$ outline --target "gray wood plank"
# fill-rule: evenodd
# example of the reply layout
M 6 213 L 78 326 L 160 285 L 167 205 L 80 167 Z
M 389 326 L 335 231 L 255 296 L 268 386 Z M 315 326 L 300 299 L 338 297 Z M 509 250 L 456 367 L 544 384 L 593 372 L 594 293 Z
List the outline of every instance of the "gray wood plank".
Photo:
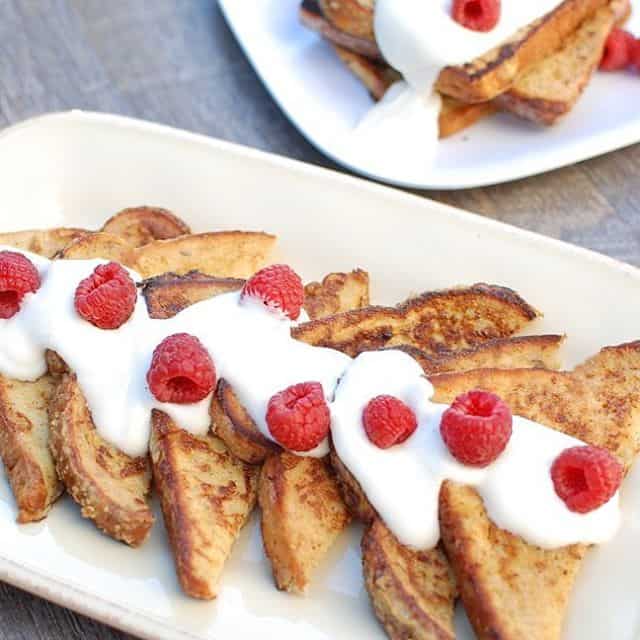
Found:
M 334 166 L 306 142 L 286 120 L 257 78 L 226 25 L 214 0 L 0 0 L 0 127 L 49 111 L 78 108 L 112 112 L 143 118 L 238 142 L 323 166 Z M 640 145 L 572 167 L 507 185 L 456 192 L 434 192 L 422 194 L 515 225 L 588 247 L 640 266 Z M 0 583 L 0 640 L 92 638 L 115 640 L 130 637 Z

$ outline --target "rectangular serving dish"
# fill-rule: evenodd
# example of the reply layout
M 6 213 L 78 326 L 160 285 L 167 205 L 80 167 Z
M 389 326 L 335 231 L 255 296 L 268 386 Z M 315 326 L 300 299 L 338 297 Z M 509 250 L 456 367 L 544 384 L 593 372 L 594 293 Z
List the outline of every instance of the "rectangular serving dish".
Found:
M 372 170 L 351 158 L 344 141 L 373 103 L 369 93 L 340 61 L 330 45 L 301 25 L 297 16 L 301 0 L 253 0 L 250 11 L 244 3 L 235 0 L 218 0 L 232 30 L 262 81 L 289 119 L 312 144 L 340 165 L 363 175 L 392 184 L 421 189 L 461 189 L 505 182 L 537 174 L 585 160 L 640 141 L 640 81 L 636 72 L 596 73 L 575 109 L 558 124 L 550 128 L 537 126 L 508 114 L 491 117 L 440 143 L 434 166 L 412 166 L 412 178 L 398 179 L 393 157 L 389 157 L 389 164 Z M 632 32 L 640 34 L 640 6 L 634 3 L 634 11 L 627 26 Z
M 75 112 L 37 118 L 0 133 L 0 230 L 67 225 L 97 227 L 112 213 L 129 205 L 156 204 L 173 209 L 197 230 L 228 229 L 264 229 L 279 234 L 280 254 L 308 279 L 359 266 L 371 272 L 374 302 L 395 303 L 413 292 L 481 281 L 510 285 L 546 314 L 534 331 L 568 333 L 566 360 L 570 366 L 605 346 L 640 337 L 640 272 L 602 256 L 394 190 L 260 152 L 157 125 L 114 116 Z M 78 508 L 65 497 L 44 522 L 20 527 L 15 522 L 16 509 L 5 477 L 0 471 L 0 579 L 144 638 L 210 640 L 266 638 L 324 640 L 386 637 L 371 612 L 360 574 L 359 530 L 356 526 L 335 546 L 305 599 L 277 592 L 264 556 L 256 518 L 244 531 L 225 570 L 220 598 L 214 603 L 193 602 L 180 592 L 160 515 L 148 544 L 136 551 L 108 539 L 80 517 Z M 638 636 L 640 607 L 636 568 L 640 559 L 640 468 L 629 478 L 625 490 L 625 525 L 615 542 L 591 554 L 575 593 L 566 640 L 632 639 Z M 461 615 L 459 639 L 473 638 Z

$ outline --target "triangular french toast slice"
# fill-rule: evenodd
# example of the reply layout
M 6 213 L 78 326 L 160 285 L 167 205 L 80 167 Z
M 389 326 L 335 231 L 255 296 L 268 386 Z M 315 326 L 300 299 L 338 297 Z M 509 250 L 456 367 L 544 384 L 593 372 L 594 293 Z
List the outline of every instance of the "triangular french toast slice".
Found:
M 370 524 L 363 536 L 362 546 L 365 583 L 377 616 L 392 639 L 411 637 L 414 640 L 452 640 L 455 636 L 453 625 L 453 610 L 456 593 L 455 581 L 447 560 L 440 548 L 425 552 L 415 551 L 402 546 L 381 521 L 357 482 L 332 451 L 331 461 L 336 469 L 341 489 L 351 512 L 360 520 Z M 494 341 L 471 350 L 454 353 L 441 360 L 426 357 L 413 348 L 409 351 L 429 375 L 439 371 L 464 371 L 472 367 L 493 367 L 499 364 L 508 367 L 542 367 L 555 368 L 559 366 L 558 352 L 563 340 L 562 336 L 533 336 Z
M 50 436 L 49 441 L 58 474 L 69 493 L 81 507 L 83 516 L 91 519 L 105 533 L 134 547 L 141 545 L 147 538 L 154 521 L 147 499 L 150 492 L 151 475 L 147 457 L 131 458 L 109 444 L 97 433 L 81 390 L 73 374 L 65 374 L 59 382 L 49 405 Z
M 44 257 L 51 258 L 55 256 L 73 241 L 91 233 L 90 231 L 76 228 L 54 228 L 43 230 L 32 230 L 3 233 L 0 234 L 0 245 L 5 245 L 40 255 Z
M 0 452 L 18 508 L 18 523 L 26 523 L 40 520 L 47 515 L 52 505 L 62 493 L 63 487 L 57 476 L 54 463 L 48 448 L 49 432 L 47 409 L 54 386 L 53 377 L 45 375 L 35 382 L 23 382 L 0 376 Z
M 560 638 L 567 605 L 574 581 L 587 547 L 578 545 L 555 550 L 544 550 L 526 543 L 520 538 L 496 527 L 487 517 L 482 501 L 473 489 L 446 481 L 441 491 L 440 508 L 442 539 L 456 576 L 464 605 L 479 638 L 554 640 Z M 605 349 L 572 372 L 554 372 L 542 370 L 504 370 L 492 369 L 432 376 L 437 402 L 450 402 L 459 394 L 472 389 L 484 389 L 497 393 L 508 403 L 514 413 L 607 449 L 629 468 L 640 448 L 640 342 Z
M 227 558 L 240 531 L 249 518 L 256 501 L 259 468 L 242 462 L 233 456 L 219 438 L 211 435 L 197 437 L 179 428 L 164 412 L 153 410 L 150 447 L 155 487 L 160 497 L 165 524 L 173 551 L 178 578 L 185 593 L 198 599 L 214 599 L 217 594 L 217 585 Z

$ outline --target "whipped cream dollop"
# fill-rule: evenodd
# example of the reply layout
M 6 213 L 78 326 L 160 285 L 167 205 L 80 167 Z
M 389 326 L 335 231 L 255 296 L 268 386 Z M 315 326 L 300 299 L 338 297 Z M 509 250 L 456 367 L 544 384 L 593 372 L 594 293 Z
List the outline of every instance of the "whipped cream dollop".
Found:
M 442 105 L 440 94 L 435 91 L 435 85 L 441 71 L 448 66 L 461 65 L 487 53 L 508 40 L 522 28 L 551 12 L 561 4 L 562 0 L 538 0 L 531 2 L 520 0 L 502 0 L 500 20 L 490 32 L 478 32 L 466 28 L 452 18 L 452 0 L 375 0 L 374 28 L 376 40 L 385 60 L 403 76 L 404 80 L 391 87 L 382 101 L 372 108 L 345 143 L 345 154 L 364 167 L 376 171 L 383 170 L 404 182 L 418 180 L 435 160 L 439 131 L 438 121 Z
M 499 527 L 507 530 L 542 548 L 556 548 L 575 543 L 602 543 L 614 537 L 620 523 L 619 493 L 599 508 L 587 514 L 572 513 L 555 493 L 550 472 L 553 461 L 566 448 L 585 444 L 579 440 L 521 417 L 513 416 L 513 433 L 505 451 L 488 468 L 476 468 L 464 465 L 451 456 L 440 435 L 440 419 L 448 406 L 431 402 L 433 388 L 415 359 L 400 351 L 379 351 L 360 354 L 342 377 L 331 405 L 333 445 L 339 457 L 357 481 L 376 510 L 401 543 L 418 549 L 433 548 L 440 538 L 438 507 L 440 487 L 447 480 L 474 487 L 482 497 L 490 519 Z M 362 426 L 362 413 L 368 402 L 377 395 L 394 395 L 408 405 L 417 415 L 418 428 L 406 442 L 385 450 L 376 447 L 368 438 Z
M 273 441 L 265 419 L 268 402 L 273 395 L 291 385 L 304 381 L 320 381 L 327 399 L 331 399 L 338 379 L 352 359 L 336 350 L 313 347 L 293 339 L 290 332 L 293 323 L 281 314 L 274 313 L 250 299 L 241 300 L 240 292 L 226 293 L 192 305 L 170 319 L 150 319 L 143 296 L 138 296 L 133 316 L 118 330 L 101 330 L 80 317 L 74 306 L 75 288 L 104 260 L 48 260 L 22 251 L 36 265 L 41 277 L 41 287 L 37 292 L 26 296 L 17 315 L 7 320 L 0 320 L 0 372 L 8 377 L 24 380 L 35 380 L 47 371 L 45 349 L 51 349 L 60 355 L 75 374 L 89 406 L 97 431 L 109 442 L 131 456 L 144 455 L 148 449 L 151 409 L 161 409 L 183 428 L 197 435 L 206 434 L 210 425 L 209 409 L 211 396 L 195 404 L 160 403 L 147 388 L 146 377 L 155 347 L 169 335 L 185 332 L 198 337 L 213 359 L 218 377 L 227 380 L 261 432 Z M 306 455 L 323 456 L 329 451 L 327 440 Z M 139 283 L 141 277 L 130 271 L 132 278 Z
M 22 251 L 34 264 L 42 277 L 39 290 L 24 297 L 19 313 L 7 320 L 0 319 L 0 373 L 13 379 L 34 380 L 47 372 L 46 349 L 57 352 L 76 376 L 100 435 L 130 456 L 144 455 L 148 449 L 151 410 L 158 407 L 181 427 L 200 436 L 209 431 L 211 395 L 198 403 L 181 405 L 156 401 L 145 383 L 154 348 L 169 335 L 185 332 L 197 337 L 211 355 L 219 378 L 227 380 L 260 431 L 273 441 L 265 419 L 269 398 L 297 382 L 320 381 L 331 412 L 332 441 L 340 458 L 360 484 L 375 509 L 402 543 L 419 549 L 432 548 L 439 540 L 438 497 L 442 481 L 451 480 L 475 487 L 483 497 L 490 517 L 496 524 L 541 547 L 554 548 L 578 542 L 595 543 L 606 541 L 616 532 L 620 518 L 618 494 L 604 506 L 584 516 L 570 512 L 554 491 L 550 474 L 551 463 L 564 449 L 584 443 L 536 423 L 514 415 L 513 434 L 505 452 L 486 470 L 463 466 L 450 455 L 439 434 L 440 417 L 447 407 L 432 403 L 433 389 L 416 360 L 401 351 L 368 352 L 353 359 L 337 351 L 306 344 L 291 338 L 291 320 L 234 291 L 193 304 L 170 319 L 150 319 L 143 296 L 139 295 L 131 318 L 117 330 L 101 330 L 83 319 L 75 310 L 74 295 L 79 282 L 90 275 L 103 260 L 50 260 Z M 384 451 L 370 442 L 362 425 L 362 410 L 373 397 L 385 394 L 397 396 L 415 411 L 419 428 L 406 442 Z M 321 456 L 328 454 L 328 439 L 306 455 Z M 138 273 L 128 272 L 139 283 Z

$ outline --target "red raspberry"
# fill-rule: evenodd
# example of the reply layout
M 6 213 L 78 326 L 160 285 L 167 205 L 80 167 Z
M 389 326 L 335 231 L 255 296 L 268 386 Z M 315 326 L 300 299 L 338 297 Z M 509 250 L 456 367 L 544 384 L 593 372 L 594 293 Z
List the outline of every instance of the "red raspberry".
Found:
M 502 399 L 491 393 L 479 390 L 474 390 L 457 397 L 449 409 L 444 412 L 441 421 L 440 430 L 443 439 L 453 457 L 464 464 L 479 467 L 486 467 L 498 458 L 507 446 L 512 433 L 512 413 Z
M 9 319 L 19 311 L 21 302 L 27 293 L 34 292 L 40 287 L 40 276 L 34 264 L 22 254 L 10 251 L 1 251 L 0 256 L 0 319 Z
M 618 28 L 614 28 L 608 38 L 606 42 L 603 54 L 600 64 L 600 69 L 606 71 L 614 71 L 626 68 L 631 63 L 631 51 L 633 40 L 633 36 L 623 29 Z
M 270 433 L 278 443 L 291 451 L 298 452 L 310 451 L 316 447 L 328 436 L 330 425 L 330 414 L 321 384 L 317 382 L 307 382 L 294 385 L 274 395 L 269 401 L 267 410 L 266 419 Z
M 608 502 L 619 488 L 623 475 L 623 469 L 621 464 L 605 450 L 594 446 L 578 446 L 564 450 L 555 460 L 551 469 L 551 475 L 556 493 L 565 503 L 570 511 L 581 513 L 587 513 L 594 510 Z
M 135 307 L 137 296 L 136 285 L 123 267 L 115 262 L 98 266 L 91 275 L 80 282 L 75 292 L 75 307 L 79 315 L 95 326 L 102 329 L 116 329 L 123 325 L 131 316 Z
M 296 320 L 299 316 L 304 300 L 304 288 L 300 278 L 289 266 L 277 264 L 264 268 L 252 276 L 245 284 L 242 292 L 242 296 L 249 296 L 259 299 L 269 308 L 280 310 L 292 320 Z
M 636 69 L 640 71 L 640 39 L 636 39 L 634 38 L 632 43 L 630 47 L 630 57 L 631 63 Z
M 397 398 L 389 395 L 381 395 L 372 399 L 366 406 L 362 414 L 363 425 L 370 441 L 381 449 L 387 449 L 394 445 L 403 443 L 414 433 L 417 427 L 417 419 L 415 413 L 407 405 Z
M 501 0 L 454 0 L 453 4 L 452 13 L 453 19 L 465 27 L 471 30 L 483 32 L 489 32 L 495 28 L 500 18 L 501 12 Z
M 151 392 L 158 401 L 179 404 L 190 404 L 203 400 L 212 392 L 216 384 L 216 372 L 214 364 L 209 354 L 200 341 L 196 337 L 186 333 L 178 333 L 165 338 L 154 350 L 150 367 L 147 373 L 147 382 Z

